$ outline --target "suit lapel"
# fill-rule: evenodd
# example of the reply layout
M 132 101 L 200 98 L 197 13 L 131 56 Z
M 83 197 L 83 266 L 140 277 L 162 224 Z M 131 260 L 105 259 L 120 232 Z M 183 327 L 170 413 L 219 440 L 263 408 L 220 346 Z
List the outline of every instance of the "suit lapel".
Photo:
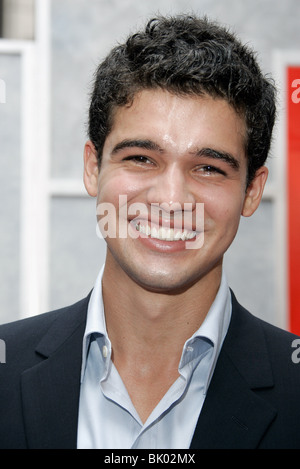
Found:
M 273 379 L 264 336 L 259 322 L 238 304 L 233 296 L 232 300 L 233 304 L 231 323 L 219 357 L 213 377 L 198 421 L 190 448 L 220 449 L 224 448 L 241 449 L 256 448 L 262 436 L 276 415 L 276 410 L 259 395 L 260 391 L 273 386 Z
M 258 321 L 242 308 L 233 297 L 232 320 L 218 360 L 214 374 L 193 437 L 191 448 L 256 448 L 262 436 L 276 415 L 276 410 L 259 395 L 260 391 L 274 385 L 263 332 Z M 22 399 L 26 434 L 29 448 L 76 448 L 82 350 L 82 338 L 84 333 L 88 298 L 68 309 L 58 317 L 40 343 L 36 352 L 43 358 L 39 364 L 25 371 L 22 376 Z
M 82 346 L 82 338 L 84 333 L 88 298 L 70 308 L 58 317 L 38 346 L 36 352 L 44 358 L 39 364 L 25 371 L 22 376 L 22 399 L 26 434 L 29 448 L 41 449 L 45 448 L 60 449 L 76 448 L 78 409 L 79 401 Z

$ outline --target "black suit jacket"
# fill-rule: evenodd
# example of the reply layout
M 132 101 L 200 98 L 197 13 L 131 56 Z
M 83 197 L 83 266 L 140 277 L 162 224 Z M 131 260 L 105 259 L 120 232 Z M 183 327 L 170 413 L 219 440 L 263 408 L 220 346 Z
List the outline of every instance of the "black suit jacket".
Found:
M 294 364 L 291 357 L 293 336 L 256 318 L 239 305 L 233 295 L 233 309 L 231 322 L 216 367 L 192 440 L 191 448 L 234 448 L 238 449 L 257 448 L 300 448 L 299 424 L 300 420 L 300 364 Z M 85 328 L 88 297 L 74 305 L 60 310 L 1 326 L 0 337 L 6 344 L 6 364 L 0 364 L 0 449 L 27 448 L 43 449 L 76 448 L 82 347 L 82 340 Z

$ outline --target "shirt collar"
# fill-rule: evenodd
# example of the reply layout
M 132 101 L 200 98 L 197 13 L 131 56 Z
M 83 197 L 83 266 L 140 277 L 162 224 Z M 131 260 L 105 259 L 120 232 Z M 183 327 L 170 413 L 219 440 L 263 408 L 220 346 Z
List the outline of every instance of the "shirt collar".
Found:
M 193 335 L 191 339 L 198 337 L 208 337 L 215 346 L 219 344 L 221 346 L 227 332 L 231 315 L 231 296 L 224 270 L 222 274 L 220 286 L 214 301 L 211 306 L 203 322 L 198 330 Z
M 200 327 L 186 342 L 183 348 L 182 354 L 179 366 L 179 371 L 188 363 L 193 361 L 199 357 L 207 350 L 209 343 L 213 348 L 213 355 L 210 370 L 211 370 L 207 386 L 208 387 L 215 363 L 217 359 L 224 339 L 228 329 L 231 316 L 231 297 L 225 273 L 222 271 L 221 283 L 217 295 L 204 321 Z M 81 375 L 81 380 L 83 380 L 90 341 L 91 336 L 94 334 L 105 339 L 103 343 L 106 346 L 109 354 L 111 353 L 111 345 L 107 334 L 102 293 L 102 281 L 104 265 L 98 275 L 90 299 L 88 307 L 86 327 L 83 340 L 82 368 Z M 194 365 L 195 367 L 197 363 L 197 359 Z
M 87 359 L 90 340 L 93 335 L 101 336 L 105 338 L 107 343 L 109 342 L 107 333 L 105 320 L 103 300 L 102 291 L 102 280 L 104 268 L 104 264 L 98 275 L 89 301 L 87 315 L 87 319 L 85 331 L 83 339 L 81 381 L 83 380 L 86 364 Z
M 209 310 L 203 322 L 200 327 L 186 342 L 183 348 L 182 354 L 179 367 L 179 370 L 183 368 L 186 364 L 193 361 L 193 368 L 195 368 L 204 354 L 212 347 L 213 350 L 208 371 L 208 375 L 204 393 L 207 391 L 215 366 L 218 357 L 230 323 L 232 306 L 231 303 L 231 296 L 224 270 L 223 269 L 220 286 L 214 301 Z

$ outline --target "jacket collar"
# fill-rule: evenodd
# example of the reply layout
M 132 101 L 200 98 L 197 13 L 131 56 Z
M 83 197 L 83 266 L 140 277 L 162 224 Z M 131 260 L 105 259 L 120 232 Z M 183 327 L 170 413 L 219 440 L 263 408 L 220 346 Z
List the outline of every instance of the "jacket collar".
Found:
M 255 391 L 273 387 L 273 377 L 264 335 L 260 322 L 238 304 L 232 293 L 232 319 L 215 370 L 196 428 L 190 448 L 220 449 L 225 448 L 240 449 L 255 448 L 269 425 L 276 415 L 276 410 Z
M 36 348 L 36 352 L 44 358 L 39 364 L 25 371 L 22 375 L 22 398 L 26 435 L 29 448 L 40 449 L 47 448 L 60 449 L 76 448 L 77 434 L 77 424 L 79 400 L 82 347 L 82 341 L 85 325 L 87 308 L 89 297 L 64 310 L 60 313 Z

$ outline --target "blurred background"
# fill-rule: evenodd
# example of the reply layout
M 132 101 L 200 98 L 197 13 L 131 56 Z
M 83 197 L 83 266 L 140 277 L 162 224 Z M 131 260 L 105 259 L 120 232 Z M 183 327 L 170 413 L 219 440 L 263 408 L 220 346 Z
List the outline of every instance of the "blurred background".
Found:
M 76 302 L 90 291 L 105 257 L 105 244 L 96 235 L 95 200 L 87 196 L 82 183 L 83 161 L 82 157 L 86 134 L 88 99 L 94 71 L 98 63 L 114 45 L 158 13 L 171 14 L 192 12 L 207 16 L 229 27 L 257 51 L 262 70 L 273 75 L 279 87 L 279 116 L 269 163 L 270 175 L 262 204 L 253 217 L 241 220 L 240 232 L 226 256 L 226 268 L 228 280 L 239 301 L 257 316 L 286 329 L 291 328 L 291 303 L 289 290 L 288 213 L 287 167 L 288 155 L 287 142 L 286 67 L 300 65 L 300 0 L 150 0 L 14 0 L 0 0 L 0 201 L 1 220 L 0 241 L 0 324 Z

